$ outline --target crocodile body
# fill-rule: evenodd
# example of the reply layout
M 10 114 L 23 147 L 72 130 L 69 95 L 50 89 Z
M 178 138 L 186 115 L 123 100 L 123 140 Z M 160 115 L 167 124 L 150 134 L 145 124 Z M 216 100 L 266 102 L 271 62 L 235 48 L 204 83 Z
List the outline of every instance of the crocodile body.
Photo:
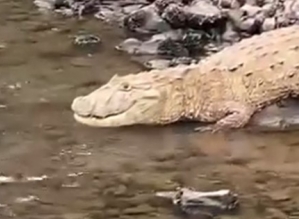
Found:
M 190 120 L 215 123 L 200 129 L 215 131 L 225 129 L 239 128 L 244 127 L 255 113 L 276 102 L 291 96 L 299 96 L 299 26 L 295 25 L 263 33 L 244 40 L 204 59 L 197 64 L 186 66 L 180 66 L 159 70 L 155 70 L 122 76 L 115 75 L 109 82 L 86 96 L 76 97 L 71 105 L 76 121 L 90 126 L 101 127 L 113 127 L 137 124 L 167 124 L 183 120 Z

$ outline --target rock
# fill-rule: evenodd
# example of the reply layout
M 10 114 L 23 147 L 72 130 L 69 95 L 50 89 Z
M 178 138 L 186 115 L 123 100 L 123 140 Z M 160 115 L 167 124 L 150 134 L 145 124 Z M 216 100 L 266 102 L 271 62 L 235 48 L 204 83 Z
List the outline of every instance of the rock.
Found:
M 260 11 L 261 12 L 262 9 L 260 7 L 252 5 L 246 4 L 244 5 L 239 9 L 245 13 L 246 14 L 242 14 L 249 17 L 253 17 L 257 15 Z
M 6 18 L 7 21 L 22 21 L 29 20 L 30 18 L 28 15 L 24 14 L 13 14 Z
M 141 205 L 131 208 L 124 209 L 122 213 L 126 215 L 133 215 L 146 214 L 154 211 L 154 208 L 152 207 L 147 204 L 141 204 Z
M 285 189 L 283 190 L 278 190 L 270 192 L 266 192 L 268 193 L 266 194 L 271 200 L 276 201 L 286 201 L 291 199 L 289 192 L 290 192 L 289 190 Z
M 288 219 L 288 216 L 283 212 L 278 209 L 272 208 L 267 208 L 266 211 L 266 219 Z
M 121 43 L 115 47 L 116 50 L 126 52 L 129 54 L 135 54 L 138 49 L 142 44 L 143 43 L 139 40 L 135 38 L 129 38 L 125 40 Z
M 213 4 L 212 1 L 208 0 L 194 0 L 187 6 L 186 7 L 186 11 L 188 26 L 191 28 L 197 29 L 197 28 L 201 29 L 202 25 L 206 24 L 210 25 L 215 23 L 215 22 L 224 18 L 220 8 L 216 5 Z
M 121 196 L 125 195 L 127 191 L 127 187 L 124 185 L 119 185 L 116 189 L 115 187 L 114 194 L 116 196 Z
M 146 6 L 144 7 L 139 10 L 133 12 L 128 15 L 124 18 L 123 24 L 127 31 L 131 32 L 135 32 L 141 34 L 156 34 L 171 30 L 171 28 L 167 22 L 159 16 L 156 9 L 154 4 L 150 4 L 152 5 Z
M 20 66 L 26 64 L 28 61 L 28 57 L 22 56 L 24 57 L 18 56 L 14 56 L 10 54 L 9 55 L 5 55 L 1 56 L 0 63 L 0 64 L 2 67 L 7 66 Z
M 74 44 L 80 46 L 94 45 L 98 45 L 101 41 L 100 38 L 92 34 L 80 34 L 76 36 L 75 36 L 74 40 Z
M 128 203 L 128 206 L 133 207 L 135 207 L 143 203 L 148 203 L 150 199 L 152 196 L 152 194 L 136 194 L 136 191 L 133 197 L 129 197 L 124 200 Z
M 40 32 L 50 30 L 54 27 L 53 24 L 52 24 L 48 22 L 34 21 L 28 21 L 23 25 L 22 29 L 27 30 L 34 32 Z
M 49 44 L 48 42 L 44 42 L 42 43 L 40 42 L 37 49 L 38 49 L 38 52 L 41 57 L 55 59 L 59 59 L 62 57 L 69 57 L 74 56 L 73 50 L 71 44 L 65 43 L 66 42 L 61 42 L 53 44 Z
M 92 63 L 89 58 L 85 57 L 75 57 L 77 58 L 72 58 L 70 61 L 71 65 L 75 66 L 76 67 L 91 67 L 92 65 Z
M 262 26 L 262 28 L 261 28 L 263 32 L 273 30 L 275 29 L 275 22 L 276 24 L 275 18 L 271 17 L 273 18 L 266 18 L 263 23 Z
M 250 34 L 254 34 L 258 28 L 257 25 L 257 23 L 255 18 L 248 18 L 244 20 L 240 23 L 239 29 Z
M 170 64 L 170 60 L 162 59 L 153 59 L 155 60 L 151 60 L 144 63 L 145 68 L 150 70 L 151 69 L 163 69 L 168 68 Z
M 108 217 L 118 217 L 122 214 L 121 213 L 119 209 L 109 209 L 105 211 L 105 216 Z

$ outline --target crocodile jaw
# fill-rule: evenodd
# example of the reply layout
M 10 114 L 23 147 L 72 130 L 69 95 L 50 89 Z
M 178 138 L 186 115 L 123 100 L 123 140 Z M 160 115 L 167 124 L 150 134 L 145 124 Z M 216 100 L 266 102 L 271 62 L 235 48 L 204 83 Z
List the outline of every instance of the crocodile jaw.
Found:
M 93 127 L 111 127 L 128 126 L 136 123 L 134 122 L 136 121 L 127 118 L 126 114 L 125 113 L 111 116 L 105 118 L 89 117 L 84 117 L 74 113 L 74 119 L 78 122 L 82 124 L 87 125 Z M 125 120 L 125 124 L 124 122 Z

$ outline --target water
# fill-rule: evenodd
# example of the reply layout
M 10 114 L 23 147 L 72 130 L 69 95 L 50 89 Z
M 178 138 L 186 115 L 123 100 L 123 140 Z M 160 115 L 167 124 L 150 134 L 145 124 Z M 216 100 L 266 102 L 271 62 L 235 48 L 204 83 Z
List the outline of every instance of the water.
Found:
M 81 20 L 39 16 L 31 0 L 16 1 L 0 0 L 0 128 L 1 132 L 0 145 L 0 173 L 21 180 L 29 176 L 48 177 L 39 181 L 23 182 L 18 181 L 0 185 L 0 218 L 47 219 L 149 218 L 176 218 L 168 204 L 153 197 L 155 191 L 175 189 L 179 185 L 194 187 L 199 190 L 232 189 L 241 196 L 242 214 L 233 218 L 263 218 L 267 215 L 283 218 L 287 214 L 298 219 L 298 172 L 299 142 L 298 133 L 266 134 L 237 132 L 230 134 L 219 134 L 215 135 L 194 133 L 189 125 L 179 125 L 164 127 L 135 127 L 108 129 L 99 129 L 83 126 L 74 121 L 70 107 L 72 99 L 79 95 L 88 93 L 107 81 L 114 73 L 123 74 L 140 71 L 139 67 L 130 62 L 129 58 L 112 49 L 123 39 L 122 32 L 116 28 L 92 19 Z M 91 57 L 71 47 L 72 37 L 82 30 L 99 35 L 103 42 L 98 53 Z

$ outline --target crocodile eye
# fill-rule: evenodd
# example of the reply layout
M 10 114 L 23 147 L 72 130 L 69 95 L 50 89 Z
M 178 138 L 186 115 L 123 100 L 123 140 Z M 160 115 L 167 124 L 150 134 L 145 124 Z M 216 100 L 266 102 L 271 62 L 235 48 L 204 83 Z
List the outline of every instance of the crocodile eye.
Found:
M 125 82 L 121 84 L 121 88 L 122 90 L 127 91 L 131 90 L 131 87 L 129 83 Z

